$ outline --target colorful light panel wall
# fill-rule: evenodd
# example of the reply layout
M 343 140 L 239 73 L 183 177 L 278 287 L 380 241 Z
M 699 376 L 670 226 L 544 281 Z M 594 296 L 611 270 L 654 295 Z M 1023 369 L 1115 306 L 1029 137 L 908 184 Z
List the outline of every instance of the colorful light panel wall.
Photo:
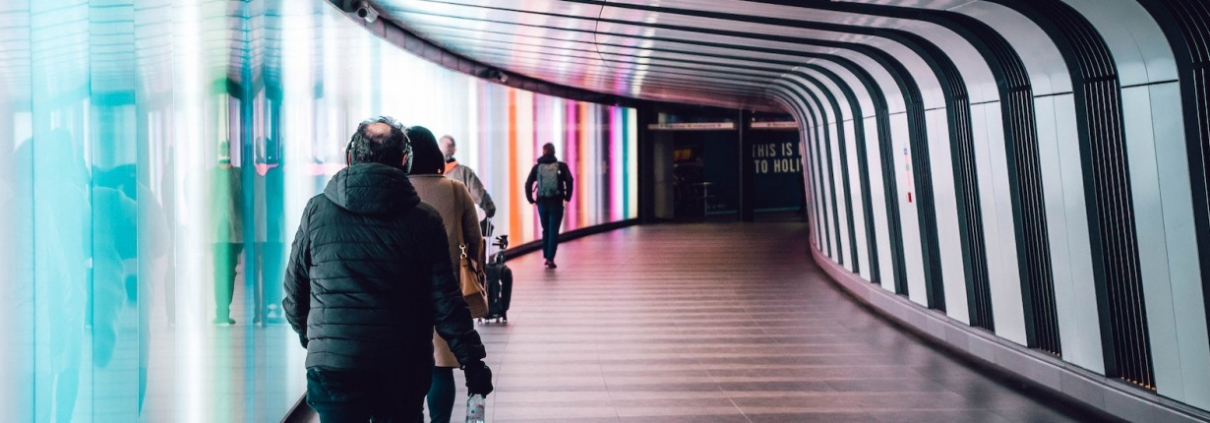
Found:
M 539 238 L 534 209 L 523 200 L 522 185 L 542 143 L 553 142 L 576 176 L 576 192 L 565 219 L 564 231 L 637 217 L 635 110 L 568 101 L 486 83 L 420 60 L 373 36 L 323 1 L 248 0 L 7 0 L 0 7 L 0 164 L 0 319 L 7 347 L 0 349 L 0 413 L 6 422 L 52 421 L 153 422 L 277 421 L 305 390 L 304 351 L 280 314 L 282 270 L 303 205 L 344 165 L 344 149 L 357 122 L 383 113 L 459 140 L 458 160 L 476 170 L 498 205 L 497 233 L 508 233 L 515 244 Z

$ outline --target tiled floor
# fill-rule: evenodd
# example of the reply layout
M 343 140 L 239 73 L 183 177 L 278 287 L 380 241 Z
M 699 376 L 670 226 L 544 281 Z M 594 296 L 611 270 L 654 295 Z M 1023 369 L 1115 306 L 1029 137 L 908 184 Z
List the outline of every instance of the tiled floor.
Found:
M 1092 420 L 1068 414 L 989 379 L 895 329 L 845 298 L 809 259 L 806 229 L 801 223 L 764 223 L 756 224 L 669 225 L 633 227 L 566 243 L 560 247 L 557 270 L 544 270 L 536 253 L 509 262 L 517 278 L 509 324 L 480 326 L 496 377 L 496 392 L 488 397 L 489 422 L 722 422 L 881 422 L 1071 422 Z M 453 422 L 464 421 L 462 407 L 456 407 Z

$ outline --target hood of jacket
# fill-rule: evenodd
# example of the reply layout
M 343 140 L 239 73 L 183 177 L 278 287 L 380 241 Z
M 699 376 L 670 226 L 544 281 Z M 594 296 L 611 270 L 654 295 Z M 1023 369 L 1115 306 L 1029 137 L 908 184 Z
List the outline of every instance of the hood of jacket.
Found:
M 553 155 L 543 155 L 538 158 L 537 162 L 540 164 L 547 164 L 554 163 L 558 162 L 557 158 Z
M 420 200 L 406 173 L 399 168 L 376 163 L 362 163 L 349 166 L 335 174 L 324 190 L 324 196 L 340 207 L 353 213 L 365 215 L 375 215 L 399 213 L 416 207 Z

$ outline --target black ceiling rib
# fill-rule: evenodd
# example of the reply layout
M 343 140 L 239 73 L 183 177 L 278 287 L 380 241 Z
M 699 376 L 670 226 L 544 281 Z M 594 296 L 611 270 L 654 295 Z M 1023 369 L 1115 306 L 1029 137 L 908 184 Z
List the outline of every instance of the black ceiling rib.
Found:
M 821 220 L 821 208 L 819 204 L 820 193 L 816 184 L 815 172 L 816 168 L 813 164 L 813 156 L 810 152 L 810 146 L 814 143 L 808 142 L 807 134 L 811 124 L 806 112 L 802 110 L 798 102 L 786 94 L 776 89 L 770 89 L 769 95 L 781 103 L 794 117 L 799 127 L 799 135 L 801 155 L 804 170 L 803 175 L 805 186 L 809 187 L 806 195 L 810 211 L 809 218 L 811 223 L 809 229 L 815 238 L 817 248 L 823 250 L 824 246 L 823 233 L 819 230 L 822 226 Z
M 1016 233 L 1018 259 L 1024 296 L 1028 345 L 1056 353 L 1060 352 L 1056 311 L 1054 305 L 1053 271 L 1051 267 L 1037 143 L 1037 128 L 1034 119 L 1032 92 L 1029 75 L 1015 49 L 997 32 L 986 24 L 972 17 L 950 12 L 892 6 L 850 3 L 832 3 L 811 8 L 932 22 L 950 29 L 972 44 L 988 63 L 997 81 L 1000 93 L 1007 151 L 1012 152 L 1008 159 L 1013 209 L 1018 224 Z M 974 192 L 976 196 L 967 196 L 967 203 L 959 217 L 968 235 L 980 242 L 963 243 L 971 249 L 967 260 L 968 294 L 973 325 L 993 329 L 986 263 L 978 258 L 986 256 L 982 250 L 981 215 L 977 201 L 977 184 L 967 184 L 964 191 Z M 802 5 L 785 0 L 743 0 L 759 3 L 798 6 Z M 974 172 L 973 168 L 960 166 L 955 162 L 955 174 Z M 955 147 L 956 158 L 965 156 L 971 153 Z M 959 187 L 960 196 L 965 187 Z
M 896 163 L 896 154 L 894 150 L 891 133 L 888 104 L 883 89 L 866 69 L 845 58 L 840 58 L 835 63 L 847 70 L 863 85 L 872 103 L 878 139 L 880 161 L 884 186 L 884 200 L 887 213 L 888 236 L 890 245 L 892 270 L 892 284 L 897 293 L 907 295 L 906 269 L 903 254 L 902 229 L 899 216 L 897 177 L 895 173 Z M 808 64 L 803 67 L 810 67 L 822 72 L 826 67 Z M 861 139 L 859 145 L 864 145 L 867 140 Z M 848 85 L 836 83 L 844 88 Z M 850 93 L 852 88 L 846 88 Z M 905 94 L 904 99 L 908 98 Z
M 870 269 L 870 282 L 875 283 L 881 283 L 877 235 L 874 217 L 868 163 L 868 152 L 866 144 L 865 115 L 862 110 L 861 104 L 856 94 L 844 79 L 829 69 L 816 65 L 805 65 L 804 67 L 819 73 L 830 80 L 841 92 L 849 104 L 853 118 L 855 149 L 858 156 L 857 162 L 863 209 L 863 218 L 866 231 L 867 253 L 870 261 L 867 265 Z
M 1210 322 L 1210 5 L 1200 0 L 1139 0 L 1160 25 L 1173 49 L 1179 75 L 1181 96 L 1194 215 L 1194 224 L 1198 246 L 1201 281 L 1206 318 Z
M 1000 95 L 1001 118 L 1003 122 L 1012 207 L 1015 220 L 1018 267 L 1020 271 L 1028 346 L 1061 355 L 1061 348 L 1046 211 L 1038 147 L 1038 134 L 1030 76 L 1021 59 L 1009 42 L 985 23 L 964 15 L 943 12 L 925 11 L 924 15 L 931 21 L 953 30 L 973 45 L 981 54 L 993 72 Z M 994 329 L 986 266 L 970 270 L 975 279 L 967 283 L 975 292 L 967 293 L 972 305 L 972 324 Z M 976 202 L 968 206 L 968 219 L 982 219 Z M 981 237 L 981 222 L 969 221 L 965 224 Z
M 834 57 L 835 63 L 852 73 L 864 87 L 872 103 L 879 143 L 879 152 L 884 184 L 884 199 L 887 212 L 888 236 L 890 243 L 893 286 L 898 294 L 907 295 L 908 291 L 903 253 L 902 229 L 899 218 L 897 178 L 895 172 L 896 154 L 894 150 L 890 127 L 888 104 L 882 88 L 867 70 L 846 58 Z M 804 67 L 831 74 L 825 67 L 807 63 Z M 841 80 L 835 78 L 837 85 L 850 92 L 853 91 Z M 916 89 L 914 85 L 900 81 L 900 89 Z M 906 93 L 903 98 L 907 100 L 911 98 L 911 93 Z M 894 69 L 890 69 L 893 78 L 900 79 L 898 75 L 894 75 Z M 855 121 L 868 116 L 855 115 Z M 865 138 L 858 140 L 860 146 L 864 146 Z
M 972 326 L 995 330 L 990 297 L 990 287 L 983 231 L 980 192 L 977 182 L 973 144 L 958 138 L 951 146 L 954 162 L 954 172 L 959 178 L 955 184 L 959 202 L 958 215 L 963 244 L 969 316 Z M 940 25 L 954 31 L 975 47 L 984 57 L 999 83 L 1001 109 L 1012 109 L 1011 94 L 1005 86 L 1024 86 L 1027 105 L 1030 116 L 1028 130 L 1033 132 L 1036 149 L 1036 127 L 1032 118 L 1032 98 L 1029 94 L 1029 80 L 1022 64 L 1006 41 L 983 23 L 971 18 L 953 13 L 875 5 L 858 5 L 852 9 L 837 7 L 859 13 L 878 13 L 899 18 L 914 18 Z M 982 48 L 984 41 L 971 31 L 979 31 L 982 36 L 997 37 L 1005 56 L 1015 59 L 1016 78 L 1010 80 L 1005 77 L 1004 65 L 995 60 L 998 56 L 989 56 L 987 47 Z M 971 120 L 969 116 L 959 118 L 951 114 L 951 123 Z M 1011 147 L 1012 129 L 1006 129 L 1006 138 Z M 1032 253 L 1049 256 L 1049 249 Z M 1018 241 L 1018 247 L 1025 243 Z
M 811 177 L 817 189 L 818 198 L 816 206 L 817 210 L 817 223 L 816 230 L 820 235 L 821 247 L 829 257 L 834 257 L 832 237 L 834 231 L 829 222 L 835 223 L 837 219 L 828 210 L 828 194 L 835 190 L 826 188 L 823 179 L 824 171 L 823 162 L 820 153 L 823 127 L 815 117 L 821 112 L 795 91 L 787 87 L 775 85 L 771 91 L 778 95 L 786 96 L 786 100 L 797 106 L 802 118 L 802 134 L 809 134 L 814 133 L 814 137 L 808 137 L 811 142 L 804 142 L 805 146 L 804 153 L 810 160 Z M 831 205 L 835 207 L 834 196 Z M 837 251 L 841 248 L 836 244 Z M 781 92 L 773 89 L 786 91 Z M 837 228 L 836 237 L 839 233 Z
M 1015 10 L 1033 21 L 1051 38 L 1062 55 L 1072 78 L 1084 183 L 1085 197 L 1103 348 L 1107 376 L 1121 378 L 1151 390 L 1155 389 L 1148 330 L 1143 304 L 1142 282 L 1129 167 L 1126 151 L 1120 83 L 1115 63 L 1107 44 L 1090 22 L 1071 7 L 1061 2 L 1023 2 L 1012 0 L 987 0 Z
M 811 8 L 932 22 L 953 30 L 969 42 L 985 57 L 998 82 L 1008 151 L 1015 153 L 1009 159 L 1010 175 L 1013 187 L 1012 199 L 1017 220 L 1018 255 L 1026 297 L 1040 297 L 1026 303 L 1027 331 L 1030 345 L 1059 353 L 1056 312 L 1054 308 L 1052 271 L 1050 267 L 1043 197 L 1037 153 L 1037 132 L 1029 76 L 1023 64 L 1009 43 L 990 27 L 976 19 L 956 13 L 881 5 L 846 3 L 830 3 L 815 6 Z M 971 242 L 964 242 L 964 248 L 971 248 L 967 260 L 968 297 L 971 305 L 972 324 L 992 329 L 993 325 L 986 266 L 981 249 L 982 239 L 979 204 L 970 200 L 977 199 L 977 184 L 969 183 L 958 189 L 968 193 L 960 218 L 966 231 L 962 235 L 971 237 Z M 761 3 L 803 7 L 800 3 L 783 0 L 745 0 Z M 955 161 L 955 174 L 973 176 L 974 168 L 959 165 Z M 969 157 L 969 150 L 955 148 L 955 157 Z M 1040 331 L 1051 336 L 1036 336 Z M 1030 303 L 1037 304 L 1031 311 Z
M 853 273 L 860 273 L 862 264 L 859 258 L 853 210 L 851 175 L 848 164 L 847 137 L 844 122 L 844 113 L 837 98 L 823 83 L 811 75 L 799 72 L 793 72 L 793 74 L 815 86 L 816 90 L 820 91 L 831 105 L 831 110 L 834 121 L 830 123 L 835 125 L 837 136 L 835 141 L 838 147 L 838 156 L 834 160 L 839 162 L 842 182 L 843 199 L 847 212 L 844 217 L 848 231 L 849 247 L 849 253 L 851 260 Z M 790 78 L 782 78 L 779 82 L 796 84 L 814 96 L 813 91 L 798 81 Z M 853 119 L 857 119 L 856 114 Z
M 817 246 L 829 256 L 832 255 L 830 235 L 826 223 L 827 216 L 823 202 L 823 190 L 819 175 L 820 169 L 817 159 L 818 155 L 813 150 L 817 143 L 817 139 L 809 136 L 817 127 L 813 113 L 804 109 L 808 106 L 803 103 L 802 99 L 791 93 L 785 92 L 783 87 L 776 86 L 770 90 L 770 94 L 785 101 L 796 115 L 800 128 L 800 138 L 802 145 L 802 155 L 805 165 L 804 178 L 809 179 L 813 193 L 810 197 L 814 210 L 814 222 L 811 229 L 816 235 Z
M 825 163 L 820 163 L 821 169 L 826 169 L 826 175 L 831 201 L 831 213 L 834 232 L 839 241 L 841 236 L 840 223 L 842 219 L 837 201 L 844 200 L 847 207 L 851 207 L 847 182 L 847 172 L 841 174 L 845 189 L 843 193 L 837 193 L 835 177 L 837 172 L 835 163 L 841 159 L 832 157 L 831 150 L 832 139 L 831 132 L 827 130 L 829 111 L 834 115 L 833 122 L 843 122 L 838 114 L 839 110 L 834 101 L 831 108 L 825 107 L 824 99 L 819 98 L 811 89 L 796 81 L 788 79 L 779 79 L 773 84 L 788 84 L 798 88 L 793 92 L 804 99 L 804 103 L 808 104 L 814 107 L 820 117 L 820 121 L 818 125 L 822 147 L 821 158 L 826 157 Z M 842 265 L 846 264 L 844 245 L 838 242 L 835 256 L 838 263 Z M 852 231 L 852 213 L 846 213 L 848 218 L 845 226 L 849 229 L 850 241 L 850 249 L 853 250 Z M 855 254 L 850 250 L 849 255 L 853 260 L 853 267 L 856 272 L 857 264 Z M 839 125 L 838 131 L 839 137 L 843 137 L 843 125 Z M 847 169 L 847 164 L 842 163 L 842 169 Z

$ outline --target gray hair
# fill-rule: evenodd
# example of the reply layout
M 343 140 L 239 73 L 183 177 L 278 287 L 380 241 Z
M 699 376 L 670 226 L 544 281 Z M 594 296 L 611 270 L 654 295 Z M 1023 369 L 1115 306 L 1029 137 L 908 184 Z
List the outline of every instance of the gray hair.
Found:
M 405 156 L 411 159 L 411 146 L 402 125 L 389 116 L 379 116 L 361 122 L 351 138 L 346 151 L 351 164 L 366 163 L 379 163 L 397 167 L 403 167 L 405 171 L 410 169 L 402 162 Z M 377 129 L 373 125 L 377 123 L 386 124 L 390 129 L 385 132 Z

